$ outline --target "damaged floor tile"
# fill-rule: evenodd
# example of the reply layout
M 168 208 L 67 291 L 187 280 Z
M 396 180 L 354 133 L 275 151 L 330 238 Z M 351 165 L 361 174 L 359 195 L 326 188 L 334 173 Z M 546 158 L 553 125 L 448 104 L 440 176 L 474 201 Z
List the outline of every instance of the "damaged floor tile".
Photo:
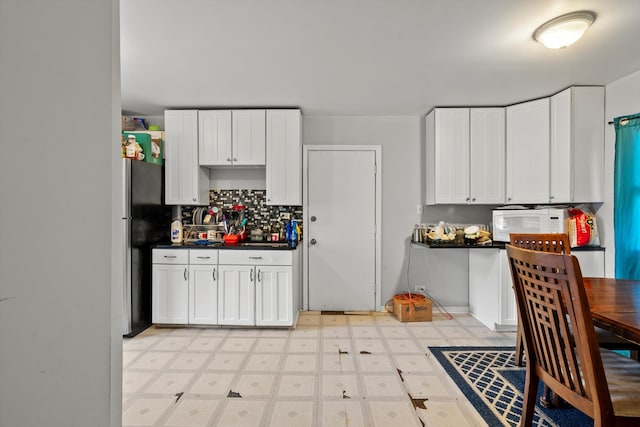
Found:
M 437 315 L 432 322 L 400 323 L 392 315 L 381 313 L 303 312 L 295 329 L 219 328 L 151 328 L 134 338 L 125 339 L 123 347 L 123 426 L 132 426 L 254 427 L 263 426 L 336 427 L 393 426 L 483 426 L 482 419 L 431 355 L 427 348 L 465 340 L 480 345 L 514 345 L 515 334 L 491 332 L 470 316 L 456 315 L 452 320 Z

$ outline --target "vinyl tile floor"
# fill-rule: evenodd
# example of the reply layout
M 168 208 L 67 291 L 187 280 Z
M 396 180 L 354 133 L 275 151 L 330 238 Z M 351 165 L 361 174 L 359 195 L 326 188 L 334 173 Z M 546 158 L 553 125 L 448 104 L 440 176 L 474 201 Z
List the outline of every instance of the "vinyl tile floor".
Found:
M 454 315 L 453 320 L 435 314 L 432 322 L 400 323 L 392 315 L 385 313 L 342 315 L 323 315 L 318 312 L 301 312 L 295 329 L 185 328 L 151 327 L 135 338 L 125 339 L 123 355 L 123 426 L 246 427 L 361 427 L 482 426 L 486 424 L 429 352 L 428 346 L 514 346 L 516 333 L 494 333 L 468 315 Z

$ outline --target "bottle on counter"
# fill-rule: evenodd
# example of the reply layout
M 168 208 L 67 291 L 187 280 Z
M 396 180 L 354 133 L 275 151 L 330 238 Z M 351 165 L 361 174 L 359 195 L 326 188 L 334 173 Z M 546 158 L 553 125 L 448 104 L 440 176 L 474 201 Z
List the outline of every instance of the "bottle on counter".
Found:
M 297 247 L 298 237 L 297 224 L 296 220 L 292 220 L 291 224 L 290 225 L 290 231 L 288 243 L 288 246 L 292 248 L 296 248 Z
M 181 219 L 177 218 L 172 221 L 171 226 L 171 242 L 175 244 L 181 244 L 183 240 L 183 228 Z
M 422 243 L 423 241 L 423 236 L 422 229 L 421 225 L 417 224 L 416 223 L 414 227 L 413 238 L 413 242 L 418 243 Z
M 290 221 L 286 221 L 285 226 L 285 239 L 287 242 L 291 240 L 291 235 L 292 225 Z

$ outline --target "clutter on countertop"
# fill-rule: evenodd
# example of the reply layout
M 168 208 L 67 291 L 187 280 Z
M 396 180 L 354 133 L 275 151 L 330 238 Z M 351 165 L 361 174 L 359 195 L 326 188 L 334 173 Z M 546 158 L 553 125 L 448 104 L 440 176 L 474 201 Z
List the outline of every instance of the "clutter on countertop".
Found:
M 457 224 L 450 224 L 440 221 L 437 225 L 431 224 L 427 225 L 423 224 L 416 224 L 413 231 L 412 241 L 415 243 L 421 243 L 430 245 L 455 246 L 489 246 L 493 243 L 491 237 L 490 226 L 483 224 L 479 225 L 473 224 L 469 225 Z

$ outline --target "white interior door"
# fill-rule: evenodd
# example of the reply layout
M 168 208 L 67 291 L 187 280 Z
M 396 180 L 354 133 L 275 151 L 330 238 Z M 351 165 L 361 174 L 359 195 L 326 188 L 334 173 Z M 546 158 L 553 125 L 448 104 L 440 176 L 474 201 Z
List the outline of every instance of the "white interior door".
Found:
M 375 150 L 320 149 L 307 151 L 307 198 L 305 232 L 305 245 L 308 258 L 307 263 L 309 310 L 359 311 L 376 309 L 376 253 L 377 247 L 376 230 L 377 202 L 376 179 L 377 167 Z

